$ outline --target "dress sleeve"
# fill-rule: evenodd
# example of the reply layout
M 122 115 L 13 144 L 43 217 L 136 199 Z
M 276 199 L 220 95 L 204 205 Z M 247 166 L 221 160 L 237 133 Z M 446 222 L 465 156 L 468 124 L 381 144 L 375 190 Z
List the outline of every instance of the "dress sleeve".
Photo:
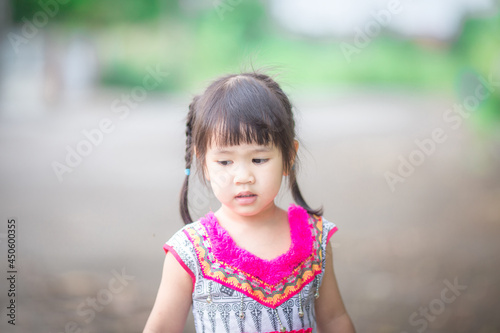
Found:
M 334 223 L 330 222 L 324 218 L 322 216 L 323 228 L 323 234 L 321 248 L 322 246 L 322 252 L 326 254 L 326 250 L 328 243 L 332 235 L 337 231 L 337 227 Z M 323 273 L 326 266 L 326 255 L 325 255 L 324 254 L 322 262 L 322 265 Z
M 338 230 L 337 226 L 333 223 L 329 221 L 324 218 L 322 218 L 323 222 L 323 243 L 325 247 L 328 243 L 333 234 Z
M 185 228 L 190 226 L 187 226 L 177 232 L 164 244 L 163 248 L 166 253 L 170 252 L 191 277 L 193 281 L 193 291 L 195 286 L 196 281 L 196 277 L 198 273 L 196 254 L 193 245 L 187 236 L 185 232 Z

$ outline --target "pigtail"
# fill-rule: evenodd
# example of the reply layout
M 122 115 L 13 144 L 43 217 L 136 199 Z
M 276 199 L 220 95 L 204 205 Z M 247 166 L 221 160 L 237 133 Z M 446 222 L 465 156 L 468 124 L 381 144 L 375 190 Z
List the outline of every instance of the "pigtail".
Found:
M 305 209 L 309 214 L 313 214 L 319 216 L 323 215 L 323 207 L 319 207 L 321 208 L 315 210 L 310 207 L 309 206 L 305 201 L 302 195 L 297 182 L 295 168 L 290 169 L 289 177 L 289 181 L 292 194 L 294 200 L 297 204 Z
M 193 157 L 192 136 L 192 128 L 194 120 L 195 108 L 196 101 L 198 100 L 198 96 L 194 96 L 193 100 L 189 106 L 189 111 L 187 116 L 186 125 L 186 138 L 185 161 L 185 172 L 186 176 L 181 190 L 180 197 L 180 213 L 183 220 L 186 225 L 192 222 L 192 219 L 189 211 L 188 202 L 188 198 L 189 178 L 191 170 L 191 166 Z

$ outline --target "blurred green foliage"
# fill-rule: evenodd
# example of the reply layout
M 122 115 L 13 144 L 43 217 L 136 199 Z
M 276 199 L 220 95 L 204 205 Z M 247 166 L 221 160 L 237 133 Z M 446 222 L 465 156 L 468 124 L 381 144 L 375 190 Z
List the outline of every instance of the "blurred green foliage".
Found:
M 469 68 L 476 73 L 476 77 L 482 77 L 488 82 L 491 76 L 495 82 L 500 82 L 500 15 L 497 15 L 488 19 L 471 19 L 465 22 L 464 28 L 459 38 L 453 45 L 453 54 L 459 61 L 459 68 Z M 489 97 L 483 101 L 480 107 L 480 116 L 472 118 L 481 128 L 492 131 L 496 130 L 497 125 L 500 121 L 500 87 L 496 87 Z M 459 98 L 463 98 L 472 92 L 462 91 Z
M 125 21 L 130 22 L 142 22 L 158 18 L 162 6 L 170 12 L 177 8 L 175 1 L 148 0 L 134 1 L 136 0 L 11 0 L 14 22 L 21 22 L 23 17 L 30 19 L 39 11 L 47 7 L 51 11 L 58 12 L 51 18 L 55 21 L 62 21 L 68 24 L 79 24 L 108 26 L 108 25 Z
M 464 68 L 470 68 L 479 76 L 488 77 L 495 69 L 500 77 L 500 15 L 478 19 L 468 19 L 456 40 L 447 42 L 401 39 L 386 32 L 375 38 L 348 62 L 340 48 L 341 41 L 324 38 L 313 39 L 286 32 L 274 23 L 264 3 L 259 1 L 201 2 L 182 0 L 71 0 L 66 4 L 59 4 L 59 14 L 54 17 L 53 23 L 61 25 L 63 33 L 71 34 L 72 30 L 85 31 L 95 42 L 101 63 L 102 83 L 106 85 L 140 86 L 145 73 L 144 68 L 160 64 L 170 75 L 158 88 L 169 91 L 198 89 L 210 79 L 223 73 L 267 65 L 276 66 L 284 70 L 286 79 L 292 86 L 307 89 L 311 89 L 345 85 L 366 85 L 380 87 L 398 87 L 461 94 L 456 88 Z M 23 17 L 31 18 L 41 8 L 41 4 L 53 3 L 58 0 L 12 0 L 13 13 L 15 22 L 22 22 Z M 484 122 L 500 119 L 500 93 L 497 89 L 481 106 Z

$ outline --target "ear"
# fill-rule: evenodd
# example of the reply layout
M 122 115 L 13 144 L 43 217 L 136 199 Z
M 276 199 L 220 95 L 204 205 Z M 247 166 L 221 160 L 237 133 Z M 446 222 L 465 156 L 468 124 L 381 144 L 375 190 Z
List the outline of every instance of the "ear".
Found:
M 295 159 L 297 155 L 299 147 L 299 142 L 296 140 L 294 140 L 294 144 L 295 152 L 293 156 L 292 157 L 291 162 L 290 164 L 292 168 L 293 168 L 295 161 Z M 284 176 L 288 176 L 288 173 L 284 171 L 283 174 Z

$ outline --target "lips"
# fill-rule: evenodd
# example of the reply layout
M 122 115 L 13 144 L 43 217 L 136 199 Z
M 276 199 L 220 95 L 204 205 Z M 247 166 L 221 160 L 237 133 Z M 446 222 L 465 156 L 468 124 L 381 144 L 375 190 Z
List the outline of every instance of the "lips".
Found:
M 248 191 L 238 193 L 235 197 L 235 199 L 239 204 L 244 205 L 249 205 L 255 202 L 257 198 L 257 195 L 253 193 Z
M 236 195 L 236 198 L 242 198 L 253 197 L 257 195 L 252 193 L 253 192 L 247 191 L 243 191 L 245 192 L 241 192 Z

